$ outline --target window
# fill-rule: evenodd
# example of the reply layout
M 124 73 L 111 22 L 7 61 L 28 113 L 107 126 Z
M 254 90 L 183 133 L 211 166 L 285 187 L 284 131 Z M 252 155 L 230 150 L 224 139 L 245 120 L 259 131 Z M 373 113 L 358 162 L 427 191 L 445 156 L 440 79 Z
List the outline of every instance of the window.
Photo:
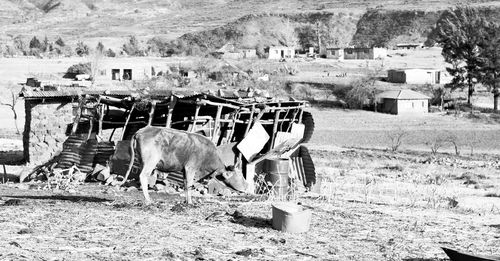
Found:
M 112 74 L 111 77 L 112 75 L 112 80 L 120 80 L 120 69 L 112 69 L 111 74 Z
M 425 103 L 426 102 L 422 101 L 422 108 L 424 108 L 425 104 Z
M 352 54 L 353 53 L 352 49 L 348 49 L 346 50 L 347 54 Z
M 132 69 L 124 69 L 123 72 L 123 80 L 132 80 Z
M 414 102 L 412 102 L 412 108 L 414 108 Z
M 274 53 L 279 54 L 279 51 L 277 50 L 274 51 L 276 52 Z
M 368 49 L 364 49 L 363 51 L 365 54 L 369 54 L 369 50 Z

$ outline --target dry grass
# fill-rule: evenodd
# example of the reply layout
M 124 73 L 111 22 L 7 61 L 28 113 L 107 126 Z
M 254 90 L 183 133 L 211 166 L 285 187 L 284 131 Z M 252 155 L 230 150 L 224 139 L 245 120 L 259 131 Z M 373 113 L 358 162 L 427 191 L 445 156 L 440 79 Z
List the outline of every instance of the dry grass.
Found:
M 499 199 L 491 196 L 493 207 L 480 204 L 471 206 L 464 203 L 471 195 L 480 197 L 485 191 L 464 184 L 463 172 L 474 172 L 476 176 L 464 174 L 472 179 L 479 178 L 479 185 L 490 186 L 489 191 L 499 190 L 499 175 L 488 168 L 460 169 L 434 164 L 415 163 L 413 155 L 380 153 L 368 151 L 336 151 L 312 150 L 313 156 L 322 179 L 322 193 L 305 195 L 294 199 L 314 211 L 310 232 L 302 234 L 286 234 L 272 229 L 270 221 L 272 200 L 261 201 L 262 197 L 244 197 L 222 198 L 200 197 L 192 208 L 182 205 L 183 195 L 152 194 L 156 203 L 148 208 L 143 206 L 140 192 L 124 192 L 111 187 L 88 184 L 80 187 L 77 194 L 57 194 L 38 190 L 43 184 L 0 186 L 0 196 L 6 205 L 1 206 L 3 215 L 0 224 L 0 258 L 9 259 L 22 256 L 29 260 L 56 259 L 63 258 L 83 260 L 103 259 L 108 260 L 138 259 L 189 260 L 197 259 L 214 260 L 289 260 L 293 259 L 306 260 L 316 259 L 337 260 L 410 260 L 415 257 L 441 261 L 445 256 L 438 246 L 445 245 L 485 254 L 498 254 L 498 221 L 500 217 Z M 17 204 L 11 204 L 14 198 Z

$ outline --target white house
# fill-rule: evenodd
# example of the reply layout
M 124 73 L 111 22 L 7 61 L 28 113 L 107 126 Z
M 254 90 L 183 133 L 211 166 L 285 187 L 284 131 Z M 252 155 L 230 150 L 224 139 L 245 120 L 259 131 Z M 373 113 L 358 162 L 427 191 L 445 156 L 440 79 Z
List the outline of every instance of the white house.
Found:
M 387 81 L 394 83 L 419 84 L 445 84 L 451 82 L 451 78 L 447 72 L 442 71 L 438 69 L 414 68 L 409 68 L 407 69 L 396 69 L 388 70 L 388 76 Z
M 382 112 L 399 115 L 404 114 L 423 114 L 428 113 L 428 104 L 430 97 L 420 93 L 410 90 L 395 90 L 393 91 L 387 91 L 376 95 L 376 99 L 379 106 L 379 111 Z
M 268 55 L 268 59 L 274 59 L 291 58 L 295 57 L 295 49 L 294 47 L 278 46 L 270 46 L 269 48 Z

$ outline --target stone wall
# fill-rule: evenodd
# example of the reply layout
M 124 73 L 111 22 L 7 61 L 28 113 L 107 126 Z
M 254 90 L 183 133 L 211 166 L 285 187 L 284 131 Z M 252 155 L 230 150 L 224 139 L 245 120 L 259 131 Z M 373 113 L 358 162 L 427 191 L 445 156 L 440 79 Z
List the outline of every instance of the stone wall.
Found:
M 25 111 L 26 115 L 25 126 L 23 136 L 24 159 L 31 164 L 41 164 L 48 161 L 61 152 L 63 143 L 67 138 L 66 134 L 67 125 L 73 122 L 73 107 L 76 103 L 56 101 L 45 102 L 37 100 L 33 101 L 25 100 Z

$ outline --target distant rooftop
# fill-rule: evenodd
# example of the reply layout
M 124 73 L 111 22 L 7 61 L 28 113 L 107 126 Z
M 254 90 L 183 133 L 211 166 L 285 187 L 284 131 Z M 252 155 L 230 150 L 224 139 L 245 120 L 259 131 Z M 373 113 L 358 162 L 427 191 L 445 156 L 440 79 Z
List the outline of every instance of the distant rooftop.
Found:
M 381 93 L 377 95 L 377 98 L 395 99 L 398 100 L 413 100 L 430 99 L 430 97 L 415 91 L 404 89 L 406 90 L 400 90 L 388 91 Z

